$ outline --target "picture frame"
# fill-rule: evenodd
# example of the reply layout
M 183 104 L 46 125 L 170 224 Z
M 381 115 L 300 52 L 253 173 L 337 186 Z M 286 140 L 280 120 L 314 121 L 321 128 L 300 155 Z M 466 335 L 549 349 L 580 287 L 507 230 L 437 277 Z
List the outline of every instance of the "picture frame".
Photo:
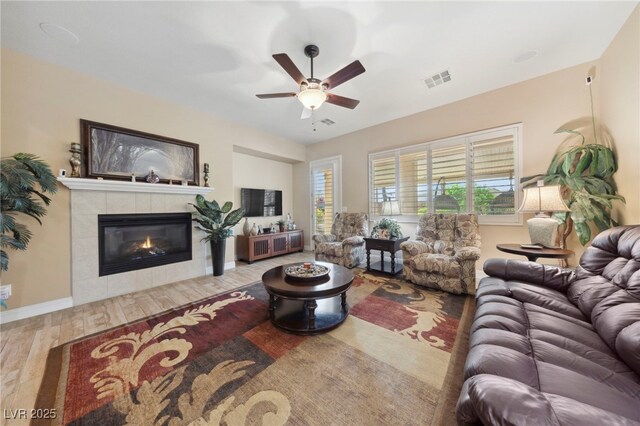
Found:
M 81 119 L 80 123 L 85 177 L 118 180 L 132 180 L 132 173 L 137 181 L 145 181 L 146 176 L 153 170 L 160 178 L 160 183 L 179 182 L 187 181 L 188 185 L 199 186 L 199 145 L 194 143 L 97 122 Z

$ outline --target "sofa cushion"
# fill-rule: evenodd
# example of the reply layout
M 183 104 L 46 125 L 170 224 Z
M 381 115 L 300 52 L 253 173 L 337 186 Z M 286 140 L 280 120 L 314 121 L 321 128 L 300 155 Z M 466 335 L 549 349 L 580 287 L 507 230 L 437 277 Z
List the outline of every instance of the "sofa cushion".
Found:
M 446 277 L 459 277 L 461 273 L 461 265 L 454 257 L 443 254 L 436 254 L 424 253 L 416 256 L 410 260 L 409 265 L 413 270 L 428 272 L 445 276 Z
M 576 271 L 576 278 L 571 285 L 568 293 L 569 297 L 585 315 L 590 317 L 595 306 L 602 301 L 620 290 L 628 290 L 640 301 L 640 226 L 620 226 L 603 232 L 596 236 L 581 258 L 580 263 Z
M 316 245 L 315 249 L 316 253 L 321 253 L 325 255 L 337 257 L 343 257 L 343 246 L 342 242 L 325 242 Z

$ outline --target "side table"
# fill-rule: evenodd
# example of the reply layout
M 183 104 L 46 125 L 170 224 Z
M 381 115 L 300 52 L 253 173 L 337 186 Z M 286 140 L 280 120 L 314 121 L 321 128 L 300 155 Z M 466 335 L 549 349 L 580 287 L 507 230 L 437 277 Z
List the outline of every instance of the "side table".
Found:
M 497 244 L 496 247 L 499 250 L 507 253 L 525 256 L 530 261 L 534 262 L 539 258 L 544 258 L 561 259 L 565 260 L 574 255 L 575 251 L 557 248 L 542 248 L 538 249 L 526 248 L 521 247 L 520 244 Z
M 396 265 L 395 253 L 400 249 L 400 244 L 410 238 L 406 237 L 397 239 L 386 239 L 370 238 L 364 237 L 365 242 L 367 262 L 367 271 L 376 271 L 392 275 L 396 275 L 402 271 L 402 264 Z M 372 265 L 370 261 L 370 250 L 380 250 L 381 260 Z M 385 251 L 390 253 L 390 261 L 385 261 L 384 256 Z

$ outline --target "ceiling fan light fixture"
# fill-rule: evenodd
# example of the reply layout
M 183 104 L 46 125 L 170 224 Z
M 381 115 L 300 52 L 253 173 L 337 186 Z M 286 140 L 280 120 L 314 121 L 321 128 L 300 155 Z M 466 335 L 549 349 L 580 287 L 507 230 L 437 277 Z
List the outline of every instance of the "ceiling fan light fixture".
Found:
M 315 88 L 309 88 L 301 91 L 297 96 L 298 98 L 305 108 L 312 110 L 316 110 L 325 102 L 327 98 L 327 94 L 323 90 Z

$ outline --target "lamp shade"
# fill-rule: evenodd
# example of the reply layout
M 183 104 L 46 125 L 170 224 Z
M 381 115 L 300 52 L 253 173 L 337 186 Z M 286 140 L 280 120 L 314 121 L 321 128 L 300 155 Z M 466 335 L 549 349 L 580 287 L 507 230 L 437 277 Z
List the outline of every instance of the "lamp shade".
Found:
M 538 181 L 538 186 L 524 189 L 524 198 L 522 204 L 519 209 L 520 212 L 534 212 L 538 214 L 527 221 L 531 243 L 545 247 L 555 247 L 559 222 L 548 216 L 543 212 L 550 212 L 569 211 L 561 196 L 560 190 L 560 186 L 543 186 L 543 181 Z
M 519 212 L 532 213 L 551 211 L 552 212 L 567 211 L 571 210 L 566 205 L 563 200 L 560 193 L 560 186 L 557 185 L 553 186 L 539 186 L 524 189 L 524 196 L 522 204 L 519 209 Z
M 323 90 L 315 88 L 309 88 L 300 92 L 297 96 L 298 98 L 305 108 L 312 110 L 318 109 L 325 101 L 327 98 L 327 94 Z
M 401 213 L 400 207 L 398 201 L 384 201 L 382 206 L 381 215 L 384 216 L 391 216 L 400 215 Z

